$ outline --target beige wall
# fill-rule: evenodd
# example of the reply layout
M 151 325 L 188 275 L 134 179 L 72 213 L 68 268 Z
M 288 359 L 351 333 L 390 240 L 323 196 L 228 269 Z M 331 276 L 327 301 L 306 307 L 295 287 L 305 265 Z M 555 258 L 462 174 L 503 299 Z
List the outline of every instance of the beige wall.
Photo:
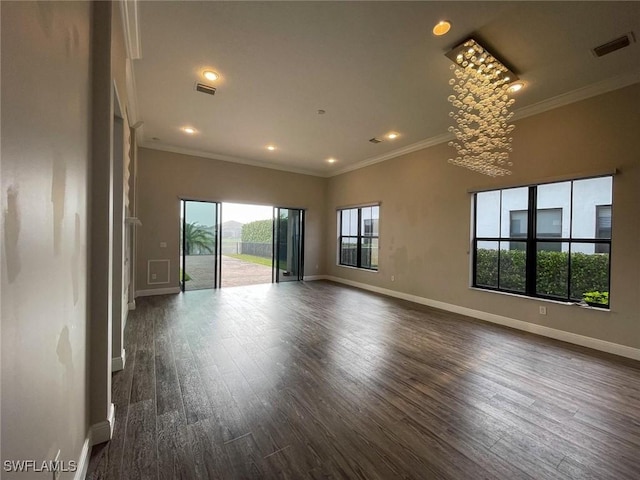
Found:
M 305 275 L 314 275 L 322 272 L 325 255 L 323 226 L 326 179 L 322 178 L 155 150 L 142 148 L 138 152 L 137 203 L 137 214 L 143 225 L 136 230 L 137 246 L 137 270 L 136 287 L 138 291 L 158 288 L 179 287 L 179 198 L 269 205 L 306 209 L 305 254 Z M 147 285 L 147 261 L 155 259 L 170 259 L 170 284 L 162 285 Z M 160 242 L 167 242 L 167 248 L 160 248 Z
M 443 144 L 328 179 L 326 218 L 327 271 L 329 275 L 579 334 L 640 349 L 640 183 L 640 151 L 638 147 L 640 84 L 626 88 L 518 121 L 514 136 L 514 173 L 510 177 L 493 179 L 447 163 L 452 148 Z M 621 169 L 614 181 L 614 204 L 611 288 L 611 311 L 607 312 L 545 302 L 549 313 L 545 317 L 538 314 L 539 300 L 470 289 L 470 195 L 466 190 L 478 187 L 497 187 L 524 184 L 551 177 L 610 170 Z M 336 207 L 381 201 L 379 272 L 374 273 L 336 266 Z
M 2 183 L 3 234 L 1 295 L 2 311 L 2 459 L 52 460 L 60 448 L 62 461 L 78 460 L 87 432 L 87 225 L 88 173 L 91 127 L 90 114 L 91 92 L 90 61 L 91 4 L 84 2 L 1 2 L 2 34 Z M 2 478 L 28 478 L 29 474 L 3 474 Z M 72 478 L 74 474 L 65 474 L 62 478 Z

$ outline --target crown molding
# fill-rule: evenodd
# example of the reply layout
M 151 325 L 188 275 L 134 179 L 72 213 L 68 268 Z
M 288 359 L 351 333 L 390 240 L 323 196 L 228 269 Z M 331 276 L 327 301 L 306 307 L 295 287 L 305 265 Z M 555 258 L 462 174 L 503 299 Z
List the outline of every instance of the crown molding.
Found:
M 450 133 L 445 133 L 405 146 L 378 156 L 369 158 L 351 165 L 345 167 L 328 175 L 330 177 L 335 176 L 382 162 L 407 154 L 446 142 L 454 138 L 454 136 Z
M 452 140 L 454 136 L 447 132 L 420 141 L 377 156 L 368 158 L 335 171 L 329 172 L 321 172 L 255 161 L 238 157 L 182 148 L 155 142 L 151 144 L 144 141 L 140 146 L 144 148 L 188 155 L 241 164 L 319 177 L 329 178 L 360 169 Z M 570 104 L 632 85 L 640 82 L 640 70 L 604 80 L 548 99 L 519 109 L 514 112 L 514 121 L 519 120 Z
M 140 31 L 138 15 L 138 0 L 120 0 L 120 6 L 125 44 L 125 46 L 127 53 L 127 57 L 133 60 L 141 58 L 141 50 Z
M 515 111 L 513 121 L 522 119 L 573 103 L 629 86 L 640 82 L 640 70 L 611 78 L 570 91 Z M 451 133 L 444 133 L 398 149 L 376 157 L 369 158 L 332 173 L 328 177 L 335 176 L 389 160 L 397 157 L 446 142 L 455 138 Z
M 610 78 L 555 96 L 532 105 L 517 109 L 514 113 L 513 122 L 522 119 L 577 102 L 629 86 L 640 82 L 640 70 Z
M 326 177 L 327 175 L 316 171 L 284 166 L 277 164 L 246 159 L 244 158 L 202 151 L 183 148 L 156 142 L 150 143 L 145 141 L 139 146 L 143 148 L 162 151 L 204 158 L 245 165 L 282 171 L 299 174 L 320 177 Z

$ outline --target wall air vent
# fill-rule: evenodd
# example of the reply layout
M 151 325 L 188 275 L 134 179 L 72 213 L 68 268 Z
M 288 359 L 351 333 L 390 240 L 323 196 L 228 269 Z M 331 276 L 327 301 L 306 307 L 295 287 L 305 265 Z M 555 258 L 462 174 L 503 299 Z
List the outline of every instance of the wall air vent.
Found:
M 597 57 L 601 57 L 628 46 L 635 41 L 635 37 L 632 31 L 622 36 L 604 44 L 596 47 L 592 49 L 592 53 Z
M 196 83 L 196 91 L 210 95 L 214 95 L 216 91 L 216 88 L 211 86 L 200 83 Z
M 372 138 L 368 141 L 374 144 L 377 144 L 382 142 L 384 140 L 382 140 L 378 138 L 374 137 L 375 138 Z

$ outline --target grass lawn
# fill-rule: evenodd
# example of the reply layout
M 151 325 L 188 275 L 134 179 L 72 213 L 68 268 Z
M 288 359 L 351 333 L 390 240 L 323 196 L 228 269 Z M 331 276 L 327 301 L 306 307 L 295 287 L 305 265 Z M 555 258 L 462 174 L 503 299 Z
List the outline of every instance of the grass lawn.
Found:
M 243 254 L 226 254 L 226 256 L 248 262 L 262 265 L 270 267 L 272 266 L 272 259 L 266 258 L 251 255 Z
M 184 281 L 188 281 L 192 279 L 191 278 L 185 271 L 184 278 L 185 276 Z M 182 269 L 180 269 L 180 278 L 182 278 Z

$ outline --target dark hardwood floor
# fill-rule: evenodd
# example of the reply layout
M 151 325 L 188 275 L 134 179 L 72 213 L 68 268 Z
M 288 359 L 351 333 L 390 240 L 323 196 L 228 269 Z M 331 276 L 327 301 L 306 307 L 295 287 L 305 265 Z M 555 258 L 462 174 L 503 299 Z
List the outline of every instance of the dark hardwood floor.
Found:
M 640 363 L 504 328 L 433 309 L 326 282 L 309 282 L 235 288 L 139 299 L 126 327 L 127 368 L 113 376 L 113 400 L 117 407 L 113 441 L 93 448 L 88 479 L 148 479 L 343 478 L 380 479 L 640 479 Z

